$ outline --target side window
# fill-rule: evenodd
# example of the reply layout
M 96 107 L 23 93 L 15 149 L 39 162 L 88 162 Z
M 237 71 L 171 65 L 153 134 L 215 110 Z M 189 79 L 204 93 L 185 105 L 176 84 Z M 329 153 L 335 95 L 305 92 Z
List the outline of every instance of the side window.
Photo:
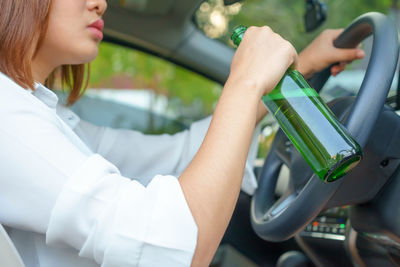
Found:
M 154 56 L 132 49 L 109 43 L 101 43 L 99 50 L 99 55 L 91 64 L 91 76 L 88 89 L 83 98 L 78 101 L 72 108 L 81 118 L 99 125 L 121 128 L 133 129 L 152 134 L 161 133 L 173 133 L 186 128 L 192 122 L 207 116 L 211 114 L 221 91 L 220 85 L 190 71 Z

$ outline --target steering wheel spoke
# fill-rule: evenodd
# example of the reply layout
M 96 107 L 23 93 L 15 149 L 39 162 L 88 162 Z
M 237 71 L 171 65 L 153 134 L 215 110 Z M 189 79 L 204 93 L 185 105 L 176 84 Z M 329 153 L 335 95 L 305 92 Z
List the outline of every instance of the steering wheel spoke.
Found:
M 280 128 L 276 134 L 275 139 L 277 141 L 275 154 L 276 152 L 277 156 L 283 164 L 285 164 L 290 170 L 292 152 L 294 148 L 293 144 L 290 141 L 281 129 Z
M 290 205 L 290 203 L 296 199 L 296 194 L 290 190 L 284 194 L 284 195 L 279 198 L 279 200 L 274 203 L 263 217 L 264 220 L 268 220 L 276 216 L 286 208 Z

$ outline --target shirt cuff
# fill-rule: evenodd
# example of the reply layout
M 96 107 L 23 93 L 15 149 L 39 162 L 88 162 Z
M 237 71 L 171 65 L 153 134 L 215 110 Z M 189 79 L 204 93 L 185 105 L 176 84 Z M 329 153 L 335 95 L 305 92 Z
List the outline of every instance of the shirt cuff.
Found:
M 46 243 L 53 245 L 69 245 L 79 250 L 79 256 L 91 258 L 103 266 L 190 266 L 196 245 L 197 237 L 197 228 L 178 181 L 174 176 L 156 176 L 146 188 L 136 181 L 125 178 L 120 175 L 116 167 L 98 155 L 92 155 L 85 163 L 65 184 L 53 209 L 46 235 Z

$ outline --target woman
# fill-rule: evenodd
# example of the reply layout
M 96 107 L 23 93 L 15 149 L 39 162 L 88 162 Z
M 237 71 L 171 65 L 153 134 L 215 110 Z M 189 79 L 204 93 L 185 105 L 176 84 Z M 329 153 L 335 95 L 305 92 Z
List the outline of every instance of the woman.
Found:
M 298 58 L 295 49 L 286 41 L 267 27 L 249 29 L 235 55 L 231 67 L 231 72 L 224 88 L 205 138 L 196 132 L 206 132 L 209 123 L 194 124 L 189 131 L 172 136 L 146 137 L 135 132 L 100 128 L 81 121 L 58 100 L 54 93 L 43 85 L 51 83 L 54 71 L 62 69 L 63 78 L 71 88 L 69 103 L 76 101 L 81 94 L 81 88 L 85 78 L 83 65 L 96 57 L 102 36 L 102 16 L 106 9 L 106 0 L 1 0 L 0 5 L 0 108 L 0 155 L 2 174 L 0 178 L 0 222 L 6 226 L 11 237 L 27 266 L 167 266 L 205 266 L 209 264 L 231 217 L 240 189 L 248 150 L 255 125 L 267 112 L 260 102 L 261 96 L 271 91 L 289 66 L 298 64 L 298 68 L 306 77 L 337 61 L 347 62 L 363 56 L 360 49 L 339 50 L 332 47 L 332 42 L 341 31 L 327 31 L 314 41 Z M 149 180 L 132 180 L 136 175 L 146 177 L 152 174 Z M 148 152 L 142 142 L 153 143 L 152 151 Z M 344 68 L 343 64 L 332 69 L 334 75 Z

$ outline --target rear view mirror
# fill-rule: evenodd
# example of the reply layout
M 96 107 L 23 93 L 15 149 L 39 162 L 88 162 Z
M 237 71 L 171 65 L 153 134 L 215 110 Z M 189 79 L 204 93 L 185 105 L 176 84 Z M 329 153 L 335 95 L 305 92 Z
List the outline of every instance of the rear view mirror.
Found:
M 304 20 L 306 32 L 310 32 L 321 26 L 326 19 L 327 15 L 326 8 L 326 4 L 321 2 L 317 0 L 306 0 L 306 11 L 304 16 Z

